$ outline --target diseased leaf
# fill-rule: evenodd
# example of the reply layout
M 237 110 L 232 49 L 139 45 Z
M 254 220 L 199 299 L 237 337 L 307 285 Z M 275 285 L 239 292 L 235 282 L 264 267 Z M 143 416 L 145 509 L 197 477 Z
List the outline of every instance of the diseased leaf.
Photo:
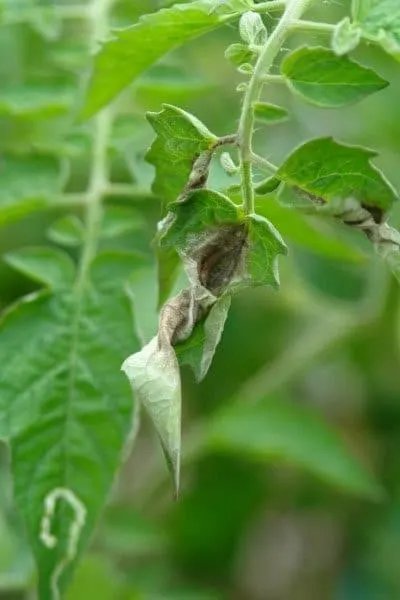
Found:
M 64 175 L 57 159 L 47 156 L 31 156 L 27 157 L 3 156 L 0 160 L 0 227 L 11 221 L 18 219 L 47 205 L 48 202 L 60 193 L 64 182 Z
M 218 412 L 207 426 L 209 447 L 216 450 L 248 455 L 260 460 L 273 461 L 281 461 L 299 466 L 334 486 L 359 495 L 377 499 L 383 493 L 372 475 L 365 470 L 351 454 L 335 431 L 308 407 L 285 401 L 283 399 L 266 398 L 255 405 L 249 405 L 244 402 L 231 405 Z
M 262 102 L 256 102 L 253 104 L 254 116 L 256 120 L 268 124 L 272 124 L 286 121 L 289 117 L 288 111 L 284 108 L 270 103 Z
M 182 191 L 190 175 L 194 161 L 201 153 L 211 148 L 217 139 L 197 118 L 181 109 L 170 105 L 164 105 L 163 110 L 157 113 L 148 113 L 147 117 L 157 136 L 146 156 L 146 160 L 155 166 L 156 172 L 152 188 L 155 194 L 159 196 L 164 202 L 175 200 Z
M 389 84 L 374 71 L 345 56 L 338 56 L 329 49 L 321 47 L 302 47 L 289 54 L 283 62 L 281 67 L 282 73 L 294 91 L 301 95 L 305 100 L 322 107 L 340 107 L 347 104 L 356 102 L 375 92 L 385 88 Z
M 71 284 L 72 264 L 66 255 L 46 249 L 41 255 L 37 250 L 30 259 L 25 250 L 10 257 L 13 265 L 45 281 L 54 291 L 43 291 L 22 300 L 4 314 L 0 328 L 0 359 L 2 366 L 0 374 L 0 435 L 8 439 L 11 449 L 15 500 L 27 531 L 36 561 L 39 575 L 38 596 L 43 600 L 52 600 L 65 589 L 80 555 L 87 542 L 110 490 L 123 448 L 131 429 L 133 404 L 129 386 L 119 371 L 122 360 L 131 351 L 139 348 L 139 341 L 133 331 L 131 304 L 124 292 L 124 281 L 135 268 L 137 260 L 134 256 L 108 253 L 98 256 L 93 262 L 85 282 Z
M 400 61 L 400 4 L 395 0 L 353 0 L 352 5 L 352 12 L 355 25 L 361 28 L 363 37 L 370 40 L 378 42 L 384 50 Z
M 196 0 L 186 4 L 179 4 L 142 17 L 131 27 L 113 32 L 115 36 L 104 44 L 95 58 L 94 67 L 83 113 L 84 118 L 88 118 L 109 102 L 139 75 L 168 52 L 201 35 L 237 18 L 249 8 L 249 3 L 244 0 L 231 0 L 214 10 L 209 0 Z
M 50 240 L 58 244 L 66 246 L 79 246 L 84 240 L 85 230 L 82 221 L 76 216 L 70 215 L 61 218 L 54 222 L 48 230 L 47 235 Z
M 191 334 L 199 314 L 200 306 L 196 293 L 191 289 L 186 289 L 170 300 L 163 308 L 160 314 L 159 329 L 158 333 L 141 351 L 131 355 L 124 362 L 121 368 L 126 374 L 139 401 L 143 405 L 154 425 L 160 440 L 173 481 L 176 496 L 179 490 L 180 459 L 181 443 L 181 385 L 178 361 L 173 346 L 180 341 L 186 340 Z
M 126 374 L 138 399 L 146 410 L 153 423 L 161 442 L 169 469 L 173 477 L 175 493 L 178 494 L 179 484 L 180 456 L 181 442 L 181 384 L 178 364 L 174 350 L 171 343 L 160 344 L 157 336 L 139 352 L 130 356 L 123 362 L 122 369 Z
M 280 234 L 275 228 L 266 218 L 256 214 L 249 215 L 249 249 L 246 258 L 246 270 L 251 279 L 253 285 L 270 285 L 276 288 L 279 286 L 278 256 L 287 254 L 287 247 Z
M 160 245 L 171 247 L 178 249 L 184 249 L 189 239 L 202 234 L 205 229 L 212 229 L 225 224 L 233 224 L 239 220 L 239 214 L 238 207 L 227 197 L 215 191 L 204 189 L 192 191 L 184 202 L 175 202 L 170 205 L 170 212 L 165 221 L 165 225 L 160 238 Z
M 155 131 L 157 136 L 146 156 L 147 161 L 155 166 L 156 172 L 152 188 L 155 194 L 159 195 L 164 204 L 177 199 L 182 192 L 190 176 L 196 158 L 211 147 L 217 139 L 197 118 L 181 109 L 168 105 L 164 105 L 163 110 L 157 113 L 148 113 L 147 117 Z M 158 265 L 159 295 L 159 305 L 161 306 L 170 295 L 179 271 L 179 259 L 175 251 L 164 248 L 158 248 L 156 253 Z
M 369 161 L 377 154 L 371 150 L 357 146 L 345 145 L 329 137 L 315 139 L 307 142 L 296 149 L 286 160 L 277 172 L 277 176 L 291 185 L 299 187 L 306 192 L 322 198 L 326 203 L 335 199 L 353 197 L 367 207 L 377 207 L 385 211 L 389 209 L 394 201 L 398 198 L 397 193 L 378 168 Z
M 257 213 L 267 218 L 274 224 L 285 239 L 309 250 L 317 254 L 330 258 L 352 262 L 361 263 L 366 260 L 365 256 L 358 250 L 347 242 L 341 240 L 333 231 L 330 235 L 326 229 L 321 230 L 306 218 L 308 217 L 296 211 L 283 206 L 273 198 L 269 197 L 266 201 L 259 200 L 256 204 L 256 209 Z
M 361 28 L 350 22 L 350 18 L 346 17 L 336 25 L 334 31 L 331 42 L 332 50 L 338 55 L 346 54 L 355 49 L 358 45 L 361 39 L 362 32 Z
M 220 341 L 228 314 L 231 302 L 231 297 L 228 293 L 220 297 L 211 308 L 206 318 L 198 323 L 189 338 L 175 347 L 176 354 L 180 365 L 187 365 L 191 367 L 199 383 L 206 375 L 210 367 L 217 347 Z

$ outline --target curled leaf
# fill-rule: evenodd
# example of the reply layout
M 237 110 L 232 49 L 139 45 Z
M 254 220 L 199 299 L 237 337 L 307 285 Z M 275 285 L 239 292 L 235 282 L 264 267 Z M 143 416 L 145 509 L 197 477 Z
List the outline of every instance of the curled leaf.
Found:
M 189 365 L 193 371 L 198 382 L 202 381 L 206 375 L 210 367 L 217 347 L 221 339 L 231 302 L 231 295 L 225 294 L 219 298 L 211 308 L 206 318 L 198 322 L 190 338 L 176 346 L 176 353 L 180 365 Z
M 244 42 L 248 44 L 262 45 L 266 42 L 268 35 L 267 30 L 260 15 L 257 13 L 250 11 L 246 11 L 241 17 L 239 23 L 239 29 L 240 35 Z
M 244 252 L 247 241 L 247 229 L 244 223 L 238 223 L 240 224 L 219 228 L 213 237 L 207 240 L 207 243 L 197 249 L 195 254 L 197 267 L 197 271 L 200 283 L 215 296 L 220 296 L 232 281 L 242 265 Z
M 173 477 L 175 493 L 178 493 L 179 486 L 180 446 L 181 398 L 181 388 L 179 370 L 175 354 L 171 345 L 160 346 L 157 336 L 138 353 L 132 355 L 122 364 L 122 369 L 126 374 L 140 402 L 145 408 L 155 427 L 161 442 L 168 466 Z
M 346 17 L 336 25 L 333 34 L 331 42 L 332 49 L 337 55 L 341 55 L 349 53 L 357 47 L 361 39 L 362 31 L 358 26 L 352 23 L 348 17 Z
M 352 14 L 355 25 L 361 29 L 362 36 L 366 39 L 376 42 L 381 45 L 383 49 L 397 60 L 400 60 L 400 3 L 396 0 L 359 0 L 352 3 Z
M 256 214 L 250 215 L 249 234 L 249 250 L 246 256 L 246 272 L 250 278 L 251 285 L 257 286 L 262 285 L 270 285 L 275 288 L 279 287 L 278 255 L 287 255 L 287 246 L 277 230 L 266 218 Z
M 175 494 L 178 495 L 181 445 L 181 386 L 178 359 L 175 352 L 174 346 L 187 340 L 191 337 L 197 323 L 201 322 L 201 348 L 194 355 L 192 365 L 199 380 L 205 376 L 209 368 L 217 346 L 221 337 L 230 304 L 230 294 L 224 294 L 235 277 L 242 259 L 247 237 L 247 229 L 243 223 L 224 227 L 208 235 L 187 254 L 182 254 L 191 286 L 165 304 L 160 313 L 159 330 L 156 337 L 140 351 L 127 358 L 122 366 L 140 403 L 144 406 L 156 429 L 173 479 Z M 218 301 L 216 295 L 222 296 Z
M 206 189 L 197 189 L 190 193 L 183 202 L 179 201 L 171 203 L 169 207 L 170 211 L 167 217 L 162 223 L 160 234 L 160 246 L 173 247 L 181 251 L 186 251 L 190 239 L 194 243 L 202 237 L 205 231 L 215 229 L 231 223 L 235 223 L 238 219 L 238 208 L 229 198 L 218 192 Z
M 160 112 L 152 113 L 147 113 L 147 119 L 157 135 L 145 159 L 156 168 L 156 174 L 153 185 L 153 191 L 165 201 L 175 200 L 182 191 L 192 172 L 196 157 L 210 149 L 217 140 L 216 136 L 209 131 L 196 117 L 177 107 L 165 104 Z
M 226 49 L 225 54 L 225 58 L 230 61 L 233 65 L 239 66 L 245 63 L 248 63 L 252 61 L 256 55 L 247 45 L 238 43 L 236 43 L 231 45 Z
M 160 440 L 173 481 L 175 496 L 179 490 L 180 457 L 181 449 L 181 385 L 178 361 L 173 346 L 177 342 L 186 340 L 190 335 L 197 320 L 202 313 L 203 308 L 196 296 L 195 290 L 189 289 L 183 291 L 166 303 L 160 314 L 159 330 L 157 335 L 140 351 L 127 358 L 122 365 L 122 369 L 126 374 L 137 398 L 147 412 L 154 425 Z
M 238 172 L 239 168 L 234 162 L 231 156 L 228 152 L 223 152 L 220 158 L 220 162 L 222 167 L 228 175 L 234 175 Z
M 311 140 L 306 142 L 293 151 L 278 170 L 277 175 L 284 182 L 299 188 L 304 192 L 320 198 L 327 203 L 331 202 L 336 198 L 354 197 L 368 207 L 381 209 L 387 211 L 398 198 L 397 192 L 380 171 L 370 160 L 376 156 L 375 151 L 358 146 L 351 146 L 337 141 L 330 137 L 324 137 Z

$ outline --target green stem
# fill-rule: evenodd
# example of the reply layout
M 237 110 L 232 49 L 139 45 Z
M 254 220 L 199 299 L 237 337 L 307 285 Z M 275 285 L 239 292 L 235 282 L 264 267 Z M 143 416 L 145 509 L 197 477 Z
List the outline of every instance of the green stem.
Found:
M 63 19 L 70 20 L 83 20 L 90 19 L 91 17 L 92 6 L 90 5 L 87 6 L 82 4 L 83 5 L 73 5 L 57 6 L 56 10 L 58 15 Z
M 254 212 L 254 195 L 252 179 L 252 143 L 254 126 L 253 103 L 258 100 L 263 86 L 265 82 L 264 77 L 268 73 L 288 34 L 292 23 L 298 21 L 305 11 L 314 0 L 288 0 L 285 10 L 280 20 L 268 39 L 260 53 L 246 91 L 244 97 L 238 132 L 241 163 L 243 202 L 245 213 L 249 214 Z M 263 3 L 266 11 L 270 8 L 272 3 Z
M 328 34 L 332 34 L 335 29 L 335 25 L 328 23 L 323 23 L 311 21 L 303 20 L 299 20 L 291 22 L 290 29 L 293 32 L 297 31 L 306 32 L 310 32 Z
M 259 3 L 251 8 L 252 11 L 264 14 L 266 13 L 284 10 L 286 6 L 286 0 L 270 0 L 270 1 Z
M 242 183 L 243 205 L 246 215 L 254 213 L 255 209 L 254 204 L 254 193 L 253 189 L 252 168 L 252 161 L 242 157 L 244 156 L 242 153 L 241 169 Z
M 281 75 L 277 74 L 264 74 L 262 78 L 264 83 L 270 83 L 285 84 L 286 82 L 285 78 Z
M 251 152 L 250 157 L 251 162 L 257 167 L 262 170 L 266 170 L 266 171 L 275 173 L 278 169 L 278 167 L 263 157 L 253 152 Z
M 90 170 L 88 190 L 86 194 L 85 235 L 85 241 L 82 252 L 77 282 L 77 289 L 80 294 L 85 282 L 90 264 L 96 253 L 102 218 L 102 199 L 108 184 L 108 174 L 107 153 L 112 124 L 112 114 L 110 108 L 106 108 L 95 120 L 92 161 Z M 109 27 L 108 22 L 109 12 L 114 0 L 92 0 L 90 7 L 90 21 L 92 30 L 91 41 L 93 46 L 107 35 Z

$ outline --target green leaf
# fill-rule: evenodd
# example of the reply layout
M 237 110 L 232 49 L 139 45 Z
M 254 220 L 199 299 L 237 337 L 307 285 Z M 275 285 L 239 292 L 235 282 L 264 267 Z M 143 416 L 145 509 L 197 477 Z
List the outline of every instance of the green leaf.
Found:
M 256 102 L 253 104 L 254 116 L 256 120 L 264 123 L 271 124 L 282 122 L 286 121 L 289 117 L 288 111 L 284 108 L 270 103 L 262 102 Z
M 61 32 L 62 26 L 61 20 L 57 14 L 55 3 L 46 3 L 46 5 L 40 0 L 1 0 L 0 5 L 0 20 L 2 24 L 29 23 L 34 30 L 46 39 L 53 40 L 57 38 Z
M 232 0 L 218 7 L 218 10 L 212 10 L 212 3 L 208 0 L 197 0 L 186 4 L 179 4 L 142 17 L 134 26 L 125 29 L 114 31 L 114 38 L 104 44 L 96 57 L 83 113 L 84 118 L 88 118 L 109 102 L 140 74 L 167 53 L 193 39 L 237 18 L 249 8 L 249 3 L 244 0 Z
M 302 47 L 289 54 L 283 62 L 281 69 L 291 88 L 307 101 L 321 107 L 340 107 L 347 104 L 356 102 L 371 94 L 387 87 L 388 82 L 383 79 L 374 71 L 345 56 L 338 56 L 328 49 L 321 47 Z
M 246 263 L 247 273 L 250 275 L 253 285 L 270 285 L 276 288 L 279 286 L 278 256 L 287 254 L 287 247 L 280 234 L 270 222 L 265 218 L 257 214 L 249 215 L 249 241 L 250 247 L 246 259 Z
M 29 248 L 23 248 L 7 254 L 4 258 L 7 263 L 16 270 L 22 273 L 28 277 L 44 285 L 54 291 L 61 290 L 72 287 L 75 276 L 75 267 L 68 255 L 61 251 L 44 247 L 31 247 Z
M 267 398 L 253 406 L 245 403 L 236 403 L 218 412 L 208 425 L 209 446 L 216 450 L 223 450 L 269 461 L 281 461 L 299 466 L 327 482 L 352 493 L 377 499 L 381 494 L 381 490 L 375 480 L 358 462 L 351 454 L 335 431 L 314 412 L 310 408 L 285 401 L 281 399 Z
M 250 45 L 262 45 L 266 42 L 268 35 L 267 30 L 260 15 L 257 13 L 250 11 L 246 11 L 241 17 L 239 23 L 239 33 L 244 42 Z
M 24 82 L 24 84 L 18 85 L 9 85 L 0 89 L 0 114 L 6 115 L 16 118 L 32 119 L 39 118 L 48 118 L 66 114 L 71 109 L 74 97 L 72 89 L 64 85 L 36 83 Z
M 84 241 L 85 231 L 82 221 L 76 216 L 70 215 L 61 218 L 54 222 L 48 230 L 47 232 L 48 238 L 52 241 L 61 245 L 70 246 L 79 246 Z
M 41 156 L 18 157 L 14 156 L 2 156 L 0 170 L 0 226 L 17 219 L 44 207 L 60 193 L 64 182 L 65 176 L 60 168 L 59 161 L 53 157 Z
M 353 0 L 352 5 L 353 19 L 356 26 L 360 27 L 364 38 L 377 42 L 381 45 L 384 50 L 400 61 L 400 4 L 395 0 Z
M 206 375 L 210 367 L 217 347 L 220 341 L 228 314 L 231 302 L 231 295 L 225 294 L 215 302 L 206 318 L 196 324 L 192 334 L 189 339 L 175 346 L 176 355 L 181 366 L 186 365 L 191 367 L 195 375 L 198 382 L 202 381 Z
M 174 248 L 162 247 L 157 246 L 156 252 L 157 264 L 158 294 L 158 308 L 161 308 L 171 294 L 180 271 L 181 265 L 180 257 Z
M 147 117 L 157 136 L 146 156 L 146 160 L 155 166 L 156 174 L 152 189 L 165 202 L 175 200 L 182 191 L 190 175 L 195 158 L 203 152 L 211 148 L 217 139 L 197 118 L 181 109 L 170 105 L 164 105 L 163 110 L 157 113 L 148 113 Z
M 157 113 L 148 113 L 147 117 L 155 131 L 157 136 L 146 156 L 147 161 L 155 166 L 156 172 L 152 188 L 155 194 L 159 195 L 165 203 L 176 199 L 184 188 L 190 175 L 195 159 L 214 144 L 217 138 L 194 116 L 174 106 L 164 105 L 163 110 Z M 178 255 L 173 249 L 157 248 L 156 254 L 158 267 L 159 297 L 158 304 L 162 305 L 170 295 L 179 272 L 180 262 Z
M 204 189 L 200 189 L 190 193 L 184 202 L 175 202 L 170 205 L 170 212 L 166 219 L 165 227 L 161 234 L 160 241 L 160 245 L 171 247 L 178 249 L 184 249 L 189 241 L 189 236 L 194 236 L 202 234 L 204 230 L 215 228 L 219 225 L 234 223 L 238 221 L 239 215 L 238 207 L 227 197 L 215 191 Z
M 143 229 L 147 226 L 143 217 L 139 212 L 129 208 L 119 207 L 113 206 L 115 207 L 109 207 L 105 210 L 100 235 L 101 239 L 111 239 L 122 236 L 133 231 Z
M 307 142 L 299 147 L 290 155 L 279 169 L 276 175 L 284 181 L 322 199 L 327 202 L 340 198 L 354 197 L 362 204 L 367 207 L 378 207 L 385 211 L 389 209 L 394 201 L 398 198 L 397 193 L 378 168 L 371 164 L 370 159 L 376 156 L 376 152 L 357 146 L 344 145 L 329 137 L 315 139 Z
M 239 170 L 239 166 L 235 164 L 229 152 L 223 152 L 220 157 L 220 163 L 225 172 L 229 175 L 233 175 L 237 174 Z
M 226 49 L 225 54 L 226 59 L 234 65 L 239 66 L 243 64 L 252 62 L 256 55 L 253 51 L 251 51 L 247 45 L 238 43 L 236 43 L 231 45 Z
M 336 25 L 334 31 L 331 42 L 332 49 L 337 55 L 341 55 L 349 53 L 357 47 L 361 39 L 362 32 L 360 28 L 352 23 L 348 17 L 346 17 Z
M 254 186 L 254 190 L 257 195 L 264 195 L 269 194 L 276 190 L 281 184 L 281 180 L 274 176 L 269 176 L 269 177 L 259 182 Z
M 124 291 L 124 282 L 137 263 L 135 256 L 107 253 L 96 257 L 84 282 L 58 288 L 52 293 L 44 291 L 22 300 L 4 315 L 0 329 L 0 402 L 1 434 L 8 438 L 11 448 L 15 500 L 27 531 L 39 571 L 39 595 L 42 600 L 55 600 L 57 587 L 62 593 L 87 542 L 110 490 L 132 422 L 132 397 L 127 382 L 118 370 L 125 355 L 139 348 L 139 341 L 133 331 L 131 305 Z M 36 260 L 27 267 L 27 259 L 14 260 L 14 264 L 41 277 L 48 272 L 49 257 L 45 255 L 42 266 L 36 252 Z M 62 254 L 53 252 L 53 263 L 59 259 L 59 272 L 50 277 L 56 281 L 65 269 L 66 259 Z

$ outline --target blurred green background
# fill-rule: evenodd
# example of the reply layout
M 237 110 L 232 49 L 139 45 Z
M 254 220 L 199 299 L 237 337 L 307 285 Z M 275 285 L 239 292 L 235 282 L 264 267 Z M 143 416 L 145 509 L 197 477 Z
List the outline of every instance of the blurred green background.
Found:
M 290 247 L 289 257 L 281 260 L 281 290 L 259 289 L 241 293 L 235 300 L 209 376 L 198 386 L 189 371 L 183 373 L 184 423 L 183 481 L 181 499 L 174 504 L 161 452 L 147 419 L 143 418 L 133 451 L 121 473 L 90 548 L 67 595 L 68 600 L 390 600 L 400 599 L 400 357 L 399 288 L 383 264 L 375 259 L 362 236 L 334 222 L 285 209 L 272 197 L 259 197 L 257 208 L 277 226 Z M 72 199 L 85 191 L 91 156 L 92 122 L 78 124 L 76 118 L 90 66 L 89 30 L 85 18 L 66 0 L 1 0 L 0 5 L 0 169 L 4 155 L 62 157 L 65 188 Z M 135 185 L 136 194 L 105 198 L 108 208 L 119 205 L 139 228 L 102 241 L 103 246 L 139 250 L 150 258 L 135 282 L 137 324 L 146 340 L 156 332 L 156 278 L 151 242 L 160 213 L 160 202 L 149 194 L 153 169 L 143 161 L 153 134 L 144 117 L 146 110 L 159 110 L 163 101 L 176 104 L 195 114 L 217 135 L 229 134 L 237 128 L 241 96 L 234 90 L 242 78 L 224 58 L 225 46 L 238 40 L 236 27 L 227 26 L 173 53 L 139 79 L 121 98 L 108 153 L 113 183 Z M 252 460 L 236 452 L 196 452 L 197 426 L 207 427 L 207 419 L 215 410 L 241 394 L 249 402 L 263 397 L 286 398 L 311 407 L 338 430 L 353 454 L 376 475 L 387 493 L 381 503 L 359 500 L 291 466 L 272 460 Z M 292 118 L 286 123 L 256 130 L 257 150 L 277 164 L 300 142 L 319 135 L 333 135 L 341 141 L 369 146 L 380 153 L 375 162 L 400 189 L 399 146 L 400 65 L 375 48 L 363 45 L 353 55 L 391 81 L 390 87 L 355 106 L 336 111 L 309 107 L 280 85 L 268 87 L 265 98 L 288 108 Z M 6 447 L 0 451 L 0 600 L 32 598 L 32 561 L 13 505 Z M 0 253 L 31 244 L 51 244 L 46 231 L 55 220 L 69 213 L 83 214 L 78 202 L 69 207 L 55 199 L 52 207 L 18 216 L 0 230 Z M 0 267 L 0 310 L 35 287 L 1 262 Z M 118 0 L 113 11 L 113 26 L 130 25 L 143 13 L 155 10 L 167 2 Z M 348 0 L 320 3 L 313 16 L 334 23 L 348 12 Z M 327 44 L 326 38 L 310 34 L 290 39 L 286 49 L 297 43 Z M 211 182 L 221 189 L 233 183 L 216 163 Z M 7 179 L 0 173 L 0 202 L 7 199 Z M 391 215 L 393 225 L 400 225 L 400 210 Z

